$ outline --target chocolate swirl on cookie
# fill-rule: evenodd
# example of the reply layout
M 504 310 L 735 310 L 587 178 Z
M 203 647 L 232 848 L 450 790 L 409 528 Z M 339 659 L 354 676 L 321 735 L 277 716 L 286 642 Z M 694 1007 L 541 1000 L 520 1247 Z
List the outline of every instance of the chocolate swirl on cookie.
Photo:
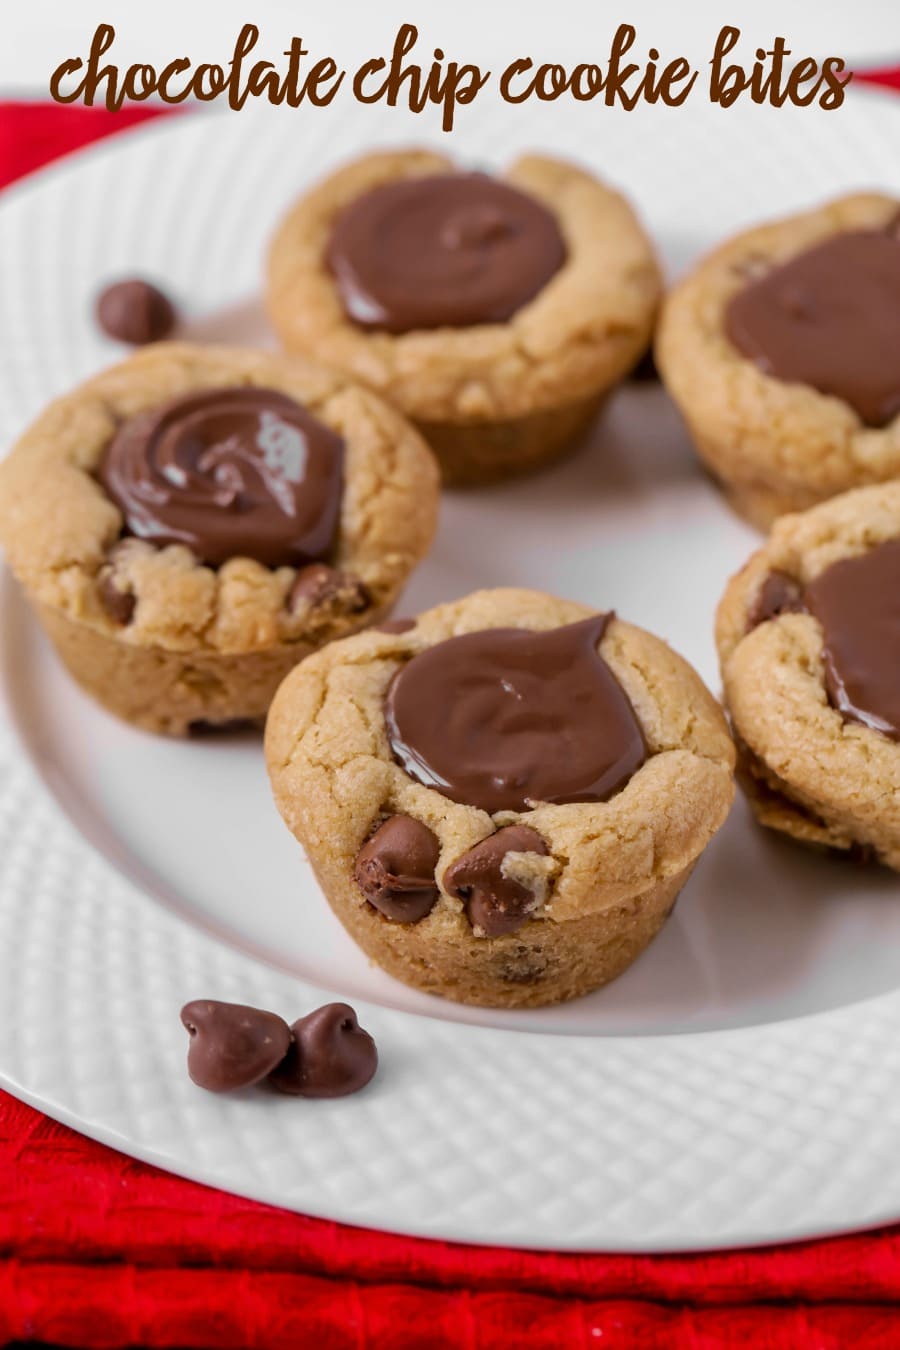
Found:
M 267 566 L 301 566 L 328 555 L 336 533 L 342 489 L 343 440 L 287 395 L 269 388 L 239 387 L 198 391 L 134 416 L 117 429 L 97 472 L 103 487 L 122 512 L 128 533 L 159 545 L 179 543 L 188 546 L 202 562 L 216 566 L 237 555 L 252 558 Z
M 526 629 L 487 629 L 452 638 L 420 652 L 397 673 L 388 689 L 385 708 L 388 735 L 395 758 L 411 777 L 453 800 L 489 811 L 523 810 L 535 803 L 598 802 L 610 797 L 625 784 L 648 756 L 642 730 L 630 701 L 597 649 L 611 616 L 603 613 L 577 623 L 539 632 Z
M 505 322 L 541 290 L 565 262 L 566 247 L 554 216 L 536 199 L 483 173 L 412 177 L 380 185 L 351 202 L 336 219 L 325 255 L 346 313 L 359 326 L 398 334 L 414 330 Z

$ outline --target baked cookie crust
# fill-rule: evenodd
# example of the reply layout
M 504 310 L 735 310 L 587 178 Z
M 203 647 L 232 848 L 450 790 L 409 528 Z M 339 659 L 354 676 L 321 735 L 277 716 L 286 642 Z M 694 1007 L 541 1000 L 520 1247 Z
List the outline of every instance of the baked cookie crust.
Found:
M 399 634 L 370 631 L 324 648 L 286 678 L 273 703 L 266 728 L 266 755 L 275 801 L 288 827 L 305 849 L 328 901 L 347 930 L 373 960 L 404 982 L 457 1001 L 488 1006 L 537 1006 L 581 995 L 613 978 L 628 966 L 658 931 L 701 852 L 726 818 L 733 798 L 734 751 L 721 710 L 691 667 L 656 637 L 617 619 L 611 621 L 598 647 L 635 709 L 646 739 L 649 756 L 620 792 L 605 802 L 537 806 L 527 811 L 490 813 L 452 801 L 409 777 L 392 757 L 383 711 L 385 690 L 400 665 L 427 647 L 459 634 L 503 626 L 545 631 L 589 617 L 589 608 L 528 590 L 485 590 L 422 614 L 412 629 Z M 432 911 L 417 923 L 391 922 L 369 904 L 353 878 L 358 852 L 380 822 L 394 814 L 408 815 L 434 832 L 440 849 L 434 877 L 440 893 Z M 442 884 L 447 870 L 465 851 L 512 823 L 539 833 L 549 852 L 513 854 L 517 878 L 530 885 L 539 904 L 517 932 L 489 938 L 475 932 L 463 906 Z
M 487 481 L 534 468 L 559 454 L 591 419 L 608 390 L 626 375 L 648 346 L 661 290 L 660 274 L 651 245 L 626 200 L 584 170 L 548 157 L 529 155 L 514 162 L 503 179 L 538 200 L 555 215 L 568 249 L 567 261 L 542 290 L 506 322 L 393 335 L 361 329 L 347 317 L 324 256 L 336 215 L 369 189 L 397 180 L 459 171 L 450 158 L 431 152 L 412 150 L 370 154 L 336 171 L 297 202 L 280 226 L 269 254 L 267 300 L 270 315 L 286 349 L 322 358 L 383 394 L 419 426 L 439 458 L 445 481 L 455 483 Z
M 891 479 L 900 473 L 900 415 L 883 428 L 867 427 L 849 404 L 802 384 L 788 383 L 766 375 L 734 346 L 725 333 L 725 313 L 732 296 L 760 275 L 834 236 L 851 230 L 885 228 L 900 212 L 900 201 L 880 193 L 847 195 L 811 211 L 743 232 L 712 252 L 670 294 L 663 307 L 655 342 L 655 357 L 665 385 L 686 420 L 697 451 L 719 481 L 735 509 L 763 530 L 780 514 L 802 510 L 846 490 Z
M 806 512 L 777 520 L 766 543 L 728 584 L 717 613 L 716 632 L 726 703 L 738 746 L 739 778 L 760 823 L 804 842 L 881 861 L 900 870 L 900 746 L 881 732 L 847 719 L 830 704 L 826 690 L 821 625 L 808 613 L 784 613 L 753 626 L 754 608 L 770 572 L 784 573 L 804 586 L 837 561 L 861 555 L 877 545 L 900 537 L 900 482 L 851 491 Z
M 391 609 L 410 571 L 427 551 L 435 529 L 438 485 L 435 461 L 417 433 L 385 402 L 345 378 L 299 359 L 248 350 L 171 343 L 152 346 L 53 402 L 22 436 L 0 469 L 0 533 L 10 564 L 70 671 L 88 691 L 118 715 L 152 730 L 182 735 L 194 721 L 217 723 L 262 717 L 280 680 L 295 663 L 326 642 L 376 621 Z M 253 385 L 282 391 L 306 407 L 345 440 L 344 488 L 332 567 L 357 582 L 312 601 L 287 602 L 298 573 L 293 567 L 268 568 L 250 558 L 234 557 L 217 569 L 201 565 L 185 545 L 157 547 L 136 538 L 122 537 L 123 517 L 94 476 L 106 446 L 122 421 L 190 391 Z M 128 623 L 118 622 L 103 597 L 109 586 L 132 601 Z

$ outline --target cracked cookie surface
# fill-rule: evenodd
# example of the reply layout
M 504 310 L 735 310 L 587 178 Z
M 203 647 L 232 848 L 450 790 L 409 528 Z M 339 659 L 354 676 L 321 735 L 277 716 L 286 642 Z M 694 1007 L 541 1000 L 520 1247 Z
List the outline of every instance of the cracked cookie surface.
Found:
M 303 845 L 330 904 L 353 937 L 375 961 L 402 980 L 443 996 L 479 1005 L 522 1006 L 560 1001 L 594 989 L 628 966 L 659 929 L 695 862 L 726 816 L 733 798 L 733 749 L 721 710 L 692 669 L 658 638 L 613 617 L 597 649 L 629 699 L 644 732 L 648 757 L 620 791 L 605 801 L 542 804 L 520 811 L 487 812 L 455 801 L 411 778 L 393 758 L 384 715 L 385 693 L 395 673 L 415 655 L 451 637 L 491 628 L 554 629 L 591 616 L 584 606 L 526 590 L 483 591 L 421 614 L 414 627 L 400 633 L 370 631 L 325 648 L 287 677 L 273 703 L 266 729 L 266 756 L 276 804 L 290 830 Z M 431 884 L 436 898 L 417 923 L 393 922 L 369 903 L 356 881 L 357 857 L 380 824 L 397 816 L 409 817 L 433 835 L 437 859 L 432 876 L 405 879 L 413 894 Z M 490 937 L 469 914 L 449 869 L 477 846 L 512 826 L 519 830 L 501 868 L 507 880 L 531 893 L 526 918 L 514 931 Z M 547 852 L 528 845 L 529 830 L 539 836 Z
M 0 533 L 10 563 L 73 675 L 112 710 L 151 729 L 180 733 L 192 722 L 262 717 L 278 681 L 294 663 L 323 643 L 375 621 L 389 610 L 411 570 L 428 549 L 436 522 L 437 476 L 434 460 L 415 431 L 380 399 L 341 376 L 298 359 L 247 350 L 168 343 L 150 347 L 52 403 L 22 436 L 0 469 Z M 160 547 L 123 533 L 123 516 L 96 478 L 99 462 L 116 429 L 127 419 L 190 392 L 241 386 L 270 388 L 292 397 L 344 439 L 344 485 L 327 587 L 299 584 L 295 567 L 268 567 L 248 557 L 233 557 L 217 568 L 201 565 L 189 548 L 179 543 Z
M 867 426 L 849 403 L 804 384 L 786 382 L 768 375 L 734 346 L 726 332 L 726 311 L 733 298 L 752 282 L 817 245 L 851 231 L 886 229 L 898 216 L 900 201 L 885 194 L 867 193 L 843 197 L 812 211 L 743 232 L 714 251 L 676 286 L 664 304 L 656 337 L 655 356 L 665 385 L 686 420 L 698 452 L 721 483 L 737 511 L 764 529 L 780 514 L 802 510 L 848 489 L 891 479 L 900 473 L 900 415 L 882 427 Z

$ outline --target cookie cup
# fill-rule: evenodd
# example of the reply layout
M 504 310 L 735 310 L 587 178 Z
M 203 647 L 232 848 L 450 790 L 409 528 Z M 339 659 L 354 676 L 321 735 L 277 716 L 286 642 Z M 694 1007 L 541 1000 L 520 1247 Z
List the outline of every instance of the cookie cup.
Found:
M 725 312 L 734 295 L 759 276 L 833 236 L 853 230 L 884 228 L 897 215 L 900 204 L 896 198 L 869 193 L 842 197 L 818 209 L 741 233 L 713 252 L 671 292 L 663 307 L 655 342 L 655 358 L 664 383 L 684 417 L 698 453 L 721 484 L 735 510 L 763 530 L 779 515 L 806 508 L 848 489 L 891 479 L 900 473 L 900 415 L 883 428 L 866 427 L 855 410 L 840 399 L 766 375 L 731 343 L 725 331 Z
M 459 171 L 444 155 L 422 151 L 372 153 L 334 173 L 295 205 L 281 225 L 270 249 L 267 292 L 268 311 L 286 349 L 320 357 L 382 393 L 419 427 L 437 454 L 445 483 L 481 483 L 532 470 L 562 454 L 592 419 L 607 392 L 634 367 L 649 341 L 662 286 L 651 245 L 626 200 L 585 171 L 548 157 L 526 156 L 513 163 L 504 180 L 538 200 L 555 215 L 568 250 L 567 261 L 542 290 L 506 322 L 392 335 L 360 328 L 346 314 L 324 257 L 334 220 L 343 208 L 370 189 L 397 180 Z
M 113 713 L 148 730 L 181 736 L 195 725 L 262 719 L 280 681 L 296 663 L 330 640 L 375 622 L 390 610 L 411 570 L 428 549 L 435 527 L 438 480 L 434 459 L 416 432 L 382 400 L 343 377 L 303 361 L 253 351 L 173 343 L 156 345 L 94 378 L 51 405 L 24 434 L 0 469 L 0 535 L 10 564 L 65 665 L 82 687 Z M 124 534 L 124 518 L 97 481 L 96 472 L 107 444 L 122 421 L 191 391 L 257 385 L 292 396 L 345 440 L 344 487 L 335 547 L 318 588 L 295 600 L 296 568 L 269 568 L 249 558 L 235 556 L 216 569 L 202 565 L 185 545 L 158 547 Z
M 726 818 L 733 796 L 733 749 L 721 710 L 693 670 L 662 641 L 614 618 L 598 647 L 635 708 L 648 745 L 649 757 L 620 792 L 606 802 L 535 806 L 532 810 L 491 814 L 453 801 L 412 780 L 392 757 L 383 715 L 384 694 L 394 673 L 417 652 L 452 636 L 498 626 L 545 630 L 587 618 L 591 610 L 535 592 L 506 589 L 480 592 L 422 614 L 413 629 L 401 634 L 370 632 L 334 644 L 291 673 L 275 697 L 266 727 L 266 757 L 276 804 L 289 829 L 302 844 L 328 901 L 343 925 L 372 960 L 408 985 L 464 1003 L 501 1007 L 539 1006 L 580 996 L 616 977 L 634 960 L 658 932 L 702 851 Z M 516 854 L 517 875 L 534 890 L 535 906 L 519 931 L 492 938 L 476 933 L 462 903 L 443 886 L 444 872 L 465 852 L 509 823 L 528 826 L 542 836 L 549 855 Z M 394 814 L 408 815 L 430 828 L 441 846 L 434 877 L 439 896 L 429 915 L 414 923 L 391 922 L 368 903 L 353 878 L 359 849 L 383 820 Z
M 717 612 L 716 633 L 726 703 L 738 749 L 738 776 L 759 823 L 803 842 L 863 858 L 874 857 L 900 871 L 900 745 L 880 732 L 848 720 L 829 703 L 826 687 L 821 626 L 810 613 L 784 613 L 754 625 L 753 612 L 768 574 L 781 571 L 804 586 L 835 562 L 862 554 L 877 544 L 900 537 L 900 483 L 851 491 L 804 513 L 778 519 L 766 543 L 728 584 Z

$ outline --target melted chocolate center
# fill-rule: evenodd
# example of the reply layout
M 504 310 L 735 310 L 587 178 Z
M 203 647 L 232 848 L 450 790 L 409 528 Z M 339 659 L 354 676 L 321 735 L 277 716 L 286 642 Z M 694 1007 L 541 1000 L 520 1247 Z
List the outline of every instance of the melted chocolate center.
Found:
M 836 235 L 780 265 L 735 294 L 725 312 L 725 328 L 730 341 L 766 374 L 783 381 L 808 385 L 849 404 L 867 426 L 883 427 L 900 413 L 900 238 L 891 230 L 859 230 Z
M 376 187 L 349 204 L 335 220 L 326 256 L 346 313 L 358 326 L 394 332 L 505 322 L 545 286 L 566 260 L 566 248 L 554 216 L 538 200 L 485 174 L 474 173 L 406 178 Z
M 859 556 L 842 560 L 826 569 L 806 587 L 805 601 L 810 613 L 820 622 L 824 635 L 825 687 L 832 705 L 849 718 L 900 741 L 900 539 L 882 544 Z
M 241 387 L 197 392 L 132 417 L 120 427 L 107 448 L 98 473 L 101 484 L 123 514 L 129 533 L 158 545 L 178 543 L 188 546 L 201 561 L 216 566 L 237 555 L 253 558 L 267 566 L 302 566 L 329 554 L 337 528 L 342 488 L 343 440 L 292 399 L 275 390 Z
M 604 801 L 623 786 L 644 761 L 647 753 L 641 727 L 628 699 L 597 649 L 611 615 L 605 614 L 552 630 L 488 629 L 451 638 L 418 654 L 397 673 L 387 692 L 385 711 L 389 738 L 396 759 L 411 777 L 453 800 L 492 812 L 524 809 L 534 802 L 564 803 Z

